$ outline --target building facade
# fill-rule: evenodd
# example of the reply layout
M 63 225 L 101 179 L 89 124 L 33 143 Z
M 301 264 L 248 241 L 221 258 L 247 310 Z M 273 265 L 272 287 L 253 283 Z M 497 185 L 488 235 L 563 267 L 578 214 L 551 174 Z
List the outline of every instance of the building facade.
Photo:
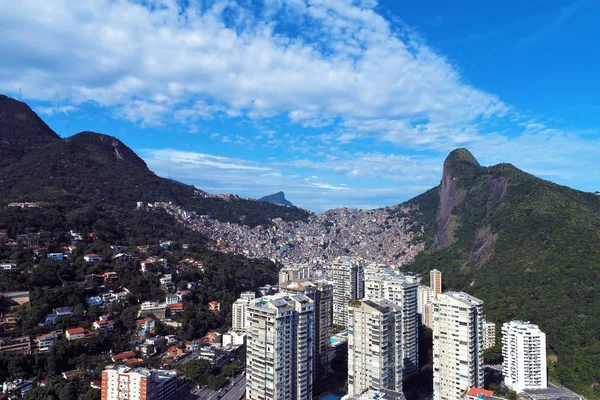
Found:
M 513 390 L 519 393 L 525 390 L 534 389 L 545 389 L 547 385 L 546 354 L 546 338 L 544 333 L 535 325 L 528 322 L 520 321 L 511 321 L 502 325 L 502 341 L 503 369 L 504 383 Z
M 462 292 L 449 292 L 438 295 L 434 303 L 433 356 L 434 378 L 434 400 L 462 400 L 470 387 L 482 387 L 484 375 L 483 366 L 483 301 Z
M 367 272 L 365 275 L 365 298 L 373 300 L 382 299 L 388 300 L 401 307 L 402 311 L 403 325 L 402 329 L 403 333 L 403 353 L 404 359 L 403 363 L 404 367 L 403 375 L 405 379 L 418 373 L 419 365 L 418 338 L 419 321 L 417 311 L 418 285 L 415 277 L 402 275 L 374 273 Z
M 286 283 L 299 280 L 309 279 L 311 276 L 311 268 L 309 264 L 298 263 L 286 266 L 279 271 L 279 277 L 278 282 L 280 286 Z
M 177 373 L 163 370 L 153 370 L 142 368 L 129 368 L 125 366 L 109 366 L 102 373 L 101 400 L 121 400 L 125 399 L 130 400 L 175 400 L 177 397 Z
M 333 291 L 333 285 L 327 281 L 322 279 L 310 279 L 284 283 L 280 288 L 280 292 L 291 294 L 302 294 L 311 299 L 314 303 L 314 339 L 313 344 L 314 374 L 316 378 L 325 376 L 329 371 L 329 352 L 332 327 Z
M 355 300 L 363 298 L 365 289 L 364 280 L 364 263 L 360 258 L 344 257 L 338 257 L 334 262 L 332 266 L 333 302 L 333 324 L 342 327 L 346 327 L 348 318 L 348 304 L 351 300 Z
M 483 349 L 485 350 L 495 346 L 496 344 L 496 324 L 490 321 L 484 320 L 483 325 Z
M 246 385 L 246 400 L 311 400 L 313 388 L 313 347 L 312 342 L 314 338 L 314 303 L 307 296 L 279 294 L 272 296 L 266 296 L 255 300 L 247 307 L 250 321 L 247 338 Z
M 402 308 L 390 300 L 382 299 L 378 300 L 357 300 L 351 301 L 348 307 L 348 395 L 357 396 L 371 389 L 379 390 L 386 389 L 402 392 L 403 350 L 402 342 L 403 338 L 402 331 L 403 322 L 402 315 Z
M 442 272 L 436 269 L 434 269 L 430 271 L 430 286 L 432 291 L 433 299 L 436 299 L 438 295 L 442 293 Z

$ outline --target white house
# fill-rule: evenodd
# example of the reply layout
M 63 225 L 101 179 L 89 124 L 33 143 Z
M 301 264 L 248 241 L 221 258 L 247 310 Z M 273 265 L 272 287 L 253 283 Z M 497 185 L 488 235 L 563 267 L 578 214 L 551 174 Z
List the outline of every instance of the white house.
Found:
M 5 263 L 0 263 L 0 270 L 8 271 L 11 270 L 17 270 L 19 269 L 16 263 L 9 263 L 3 262 Z
M 47 258 L 52 260 L 55 261 L 62 261 L 65 257 L 63 253 L 49 253 L 48 255 L 47 253 Z
M 86 262 L 91 263 L 98 262 L 102 261 L 102 256 L 97 254 L 89 253 L 91 254 L 87 254 L 83 257 Z

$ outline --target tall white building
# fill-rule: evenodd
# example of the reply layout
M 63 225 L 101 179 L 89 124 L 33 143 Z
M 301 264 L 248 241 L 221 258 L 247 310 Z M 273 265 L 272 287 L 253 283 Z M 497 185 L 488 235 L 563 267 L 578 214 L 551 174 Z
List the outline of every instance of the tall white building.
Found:
M 502 335 L 503 374 L 505 384 L 516 392 L 521 392 L 527 389 L 541 389 L 547 387 L 546 352 L 546 339 L 545 334 L 535 325 L 528 322 L 518 321 L 511 321 L 502 325 Z
M 482 387 L 484 375 L 483 366 L 483 301 L 465 293 L 459 292 L 446 292 L 438 295 L 434 303 L 433 355 L 434 379 L 434 400 L 462 400 L 467 390 L 471 387 Z
M 242 292 L 239 299 L 235 301 L 232 305 L 232 329 L 237 332 L 245 332 L 248 327 L 248 317 L 247 308 L 251 301 L 255 299 L 255 293 L 251 291 L 246 292 Z
M 172 400 L 176 399 L 177 390 L 176 373 L 164 370 L 152 370 L 144 368 L 131 368 L 124 366 L 109 366 L 102 372 L 101 400 L 144 400 L 148 399 L 159 400 Z
M 485 350 L 495 346 L 496 344 L 496 327 L 495 323 L 488 321 L 484 319 L 483 326 L 483 349 Z
M 348 308 L 348 395 L 357 396 L 371 389 L 379 390 L 386 389 L 402 392 L 402 373 L 403 369 L 402 338 L 402 309 L 392 301 L 382 299 L 378 300 L 355 300 L 350 302 Z
M 332 327 L 333 287 L 327 280 L 319 279 L 311 279 L 288 282 L 280 286 L 280 292 L 290 294 L 303 294 L 310 298 L 314 303 L 314 316 L 315 322 L 313 346 L 313 359 L 315 380 L 318 377 L 324 377 L 329 371 L 329 360 L 330 340 Z
M 246 400 L 311 400 L 313 388 L 313 362 L 314 316 L 313 301 L 304 295 L 294 295 L 279 294 L 272 296 L 267 296 L 254 300 L 248 307 L 250 321 L 247 340 L 247 366 Z
M 333 299 L 333 324 L 339 326 L 346 327 L 348 315 L 347 306 L 350 300 L 360 299 L 364 297 L 364 261 L 358 258 L 346 257 L 338 257 L 334 262 L 332 267 Z
M 373 300 L 382 299 L 386 299 L 401 307 L 403 320 L 403 352 L 404 358 L 403 362 L 404 366 L 403 374 L 405 379 L 418 373 L 419 362 L 418 341 L 418 325 L 419 323 L 417 311 L 418 284 L 415 277 L 406 275 L 402 275 L 375 273 L 368 270 L 365 274 L 365 298 Z

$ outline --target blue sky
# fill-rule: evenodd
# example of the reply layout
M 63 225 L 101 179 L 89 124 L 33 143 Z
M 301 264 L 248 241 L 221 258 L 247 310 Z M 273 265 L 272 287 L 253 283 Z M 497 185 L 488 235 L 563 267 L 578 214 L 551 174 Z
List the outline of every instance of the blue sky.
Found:
M 446 1 L 246 0 L 242 1 L 98 0 L 91 2 L 36 0 L 0 3 L 0 93 L 23 97 L 62 137 L 88 129 L 116 136 L 140 154 L 157 174 L 186 182 L 212 193 L 232 193 L 254 198 L 282 190 L 294 204 L 317 211 L 342 206 L 365 208 L 397 204 L 439 183 L 444 156 L 455 147 L 468 147 L 483 165 L 508 162 L 540 177 L 586 191 L 600 190 L 600 77 L 600 3 L 594 0 L 562 1 Z

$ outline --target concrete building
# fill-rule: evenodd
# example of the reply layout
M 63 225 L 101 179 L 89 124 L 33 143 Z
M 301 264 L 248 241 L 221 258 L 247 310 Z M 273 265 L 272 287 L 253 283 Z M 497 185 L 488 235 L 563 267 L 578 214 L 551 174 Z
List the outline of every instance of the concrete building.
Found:
M 432 290 L 433 298 L 434 299 L 436 299 L 438 295 L 442 293 L 442 276 L 441 271 L 437 270 L 438 269 L 434 269 L 430 271 L 430 286 Z
M 346 257 L 338 257 L 334 262 L 332 267 L 333 300 L 333 324 L 338 326 L 347 327 L 348 311 L 347 306 L 350 301 L 360 299 L 364 297 L 364 261 L 358 258 Z
M 153 370 L 142 368 L 131 368 L 124 366 L 111 366 L 106 367 L 102 374 L 101 395 L 101 400 L 144 400 L 148 399 L 157 400 L 173 400 L 177 398 L 177 373 L 163 370 Z
M 418 295 L 417 312 L 423 317 L 425 313 L 425 305 L 433 302 L 433 293 L 430 287 L 425 285 L 419 284 L 418 289 Z
M 254 291 L 245 291 L 247 292 L 242 292 L 240 296 L 241 299 L 254 300 L 256 297 L 256 295 Z
M 4 338 L 0 339 L 0 353 L 30 354 L 31 354 L 31 340 L 29 336 L 21 336 L 23 337 L 11 338 Z
M 283 268 L 279 271 L 279 277 L 278 282 L 280 286 L 288 282 L 307 279 L 311 278 L 311 268 L 309 264 L 298 263 L 287 266 Z
M 330 339 L 332 328 L 333 286 L 328 281 L 321 279 L 313 279 L 309 280 L 302 280 L 284 283 L 280 288 L 281 293 L 296 294 L 302 294 L 314 301 L 315 323 L 313 347 L 314 369 L 314 373 L 315 377 L 322 377 L 329 372 L 329 359 Z
M 483 349 L 485 350 L 495 346 L 496 344 L 496 327 L 495 323 L 485 320 L 484 319 L 483 326 Z
M 311 400 L 313 388 L 313 349 L 312 342 L 314 338 L 314 303 L 307 296 L 278 294 L 273 296 L 267 296 L 254 300 L 248 307 L 249 318 L 250 322 L 247 339 L 246 384 L 246 400 Z
M 403 361 L 404 368 L 403 373 L 404 379 L 414 375 L 418 372 L 419 366 L 418 337 L 419 322 L 417 310 L 418 284 L 416 278 L 412 276 L 398 274 L 384 273 L 372 273 L 368 270 L 365 274 L 365 298 L 373 300 L 382 299 L 386 299 L 401 307 L 402 311 L 403 325 L 402 329 L 403 335 L 402 339 L 404 360 Z
M 378 390 L 387 389 L 402 393 L 403 350 L 402 341 L 402 328 L 403 324 L 402 313 L 402 308 L 391 301 L 384 299 L 378 300 L 356 300 L 349 302 L 348 311 L 348 396 L 358 396 L 371 389 Z
M 425 306 L 425 310 L 423 318 L 423 324 L 428 328 L 433 330 L 434 326 L 434 302 L 430 302 L 432 303 L 427 303 Z
M 248 319 L 247 308 L 251 301 L 246 298 L 238 298 L 232 305 L 232 329 L 237 332 L 246 332 L 248 327 Z
M 462 400 L 470 387 L 482 387 L 484 375 L 483 364 L 483 301 L 462 292 L 449 292 L 438 295 L 434 303 L 433 356 L 434 378 L 433 382 L 434 390 L 433 400 Z
M 140 309 L 138 313 L 138 317 L 152 316 L 162 321 L 166 320 L 166 315 L 167 305 L 166 303 L 152 302 L 145 302 L 141 304 Z
M 546 339 L 545 334 L 535 325 L 528 322 L 520 321 L 513 321 L 505 323 L 502 327 L 502 340 L 503 369 L 504 383 L 510 388 L 518 393 L 531 389 L 545 389 L 547 385 L 546 354 Z

